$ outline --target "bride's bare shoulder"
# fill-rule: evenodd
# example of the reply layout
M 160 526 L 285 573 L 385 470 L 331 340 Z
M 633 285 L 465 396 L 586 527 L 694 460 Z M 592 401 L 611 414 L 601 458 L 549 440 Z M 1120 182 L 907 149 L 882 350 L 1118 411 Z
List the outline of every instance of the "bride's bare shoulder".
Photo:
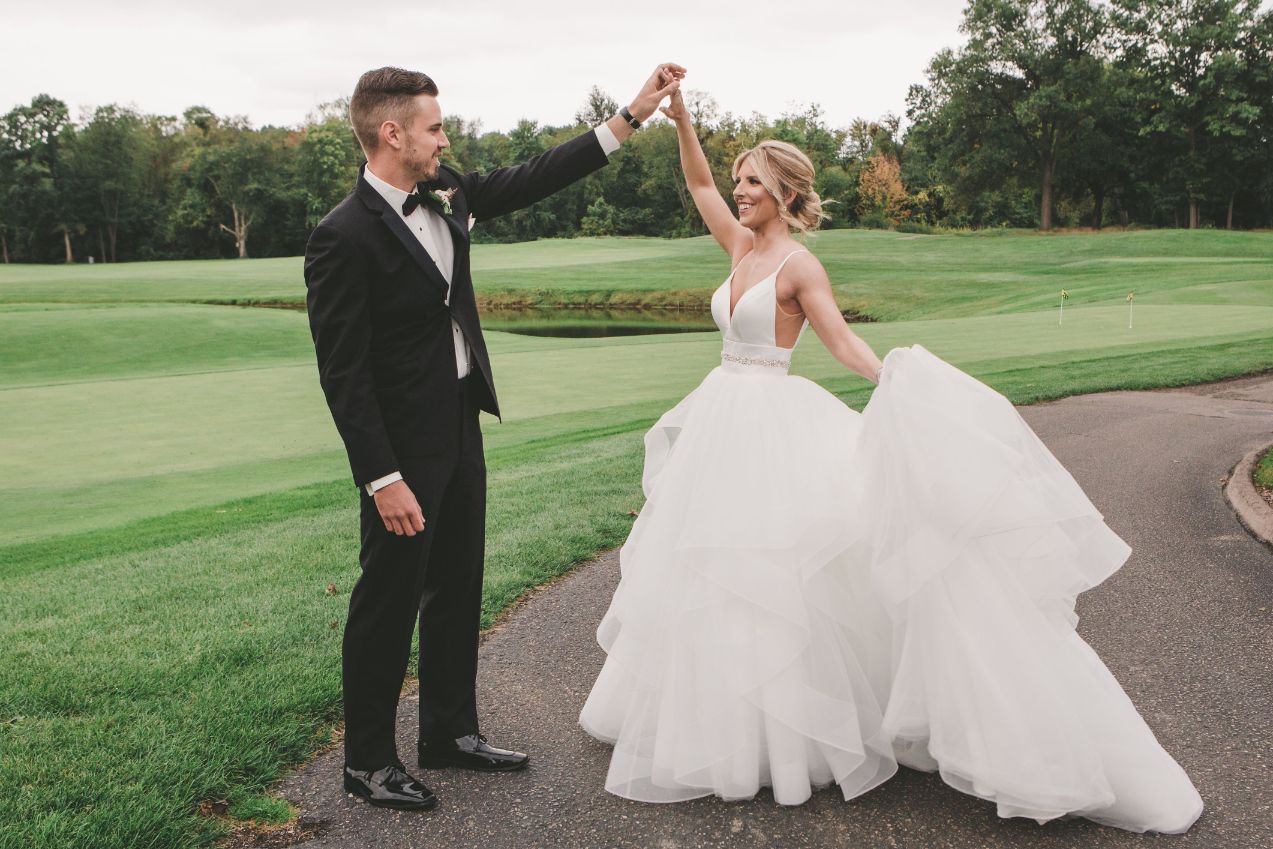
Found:
M 795 285 L 816 285 L 821 283 L 829 284 L 828 276 L 820 260 L 807 248 L 800 248 L 798 252 L 791 255 L 784 269 Z

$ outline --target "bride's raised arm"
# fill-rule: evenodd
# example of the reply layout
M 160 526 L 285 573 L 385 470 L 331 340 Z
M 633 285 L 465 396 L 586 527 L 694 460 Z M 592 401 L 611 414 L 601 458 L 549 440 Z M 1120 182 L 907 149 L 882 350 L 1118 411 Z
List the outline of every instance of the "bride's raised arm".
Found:
M 669 106 L 660 109 L 674 124 L 677 130 L 681 164 L 688 187 L 701 217 L 715 239 L 735 262 L 752 247 L 753 234 L 737 220 L 717 188 L 707 160 L 696 134 L 692 121 L 679 90 L 672 94 Z

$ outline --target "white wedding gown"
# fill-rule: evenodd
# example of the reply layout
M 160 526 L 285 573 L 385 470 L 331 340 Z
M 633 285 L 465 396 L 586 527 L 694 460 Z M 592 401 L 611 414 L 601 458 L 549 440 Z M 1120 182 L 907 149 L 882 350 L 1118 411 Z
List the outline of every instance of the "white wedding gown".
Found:
M 597 634 L 608 657 L 579 717 L 584 730 L 614 747 L 605 789 L 644 802 L 671 802 L 709 795 L 741 800 L 769 785 L 779 804 L 800 804 L 818 787 L 836 783 L 847 800 L 885 782 L 902 765 L 939 772 L 954 788 L 996 802 L 1000 815 L 1047 820 L 1072 814 L 1135 831 L 1183 832 L 1201 815 L 1202 801 L 1183 770 L 1162 749 L 1112 675 L 1075 631 L 1074 597 L 1116 571 L 1131 552 L 1005 398 L 917 345 L 888 352 L 880 384 L 861 415 L 804 377 L 787 375 L 792 350 L 775 346 L 776 271 L 743 294 L 730 317 L 730 278 L 712 296 L 712 314 L 724 337 L 722 363 L 647 433 L 643 507 L 621 552 L 622 579 Z

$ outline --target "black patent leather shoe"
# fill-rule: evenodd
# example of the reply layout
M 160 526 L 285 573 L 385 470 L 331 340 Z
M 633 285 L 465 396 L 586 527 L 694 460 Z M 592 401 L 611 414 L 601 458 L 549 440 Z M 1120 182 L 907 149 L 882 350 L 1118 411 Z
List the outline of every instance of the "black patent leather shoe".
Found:
M 406 810 L 424 810 L 432 808 L 437 804 L 437 798 L 431 791 L 396 763 L 374 771 L 362 771 L 345 766 L 343 780 L 345 790 L 362 798 L 374 806 Z
M 418 747 L 420 766 L 426 768 L 440 768 L 453 767 L 488 772 L 506 772 L 526 768 L 530 757 L 523 753 L 492 747 L 481 734 L 473 734 L 453 740 L 419 742 Z

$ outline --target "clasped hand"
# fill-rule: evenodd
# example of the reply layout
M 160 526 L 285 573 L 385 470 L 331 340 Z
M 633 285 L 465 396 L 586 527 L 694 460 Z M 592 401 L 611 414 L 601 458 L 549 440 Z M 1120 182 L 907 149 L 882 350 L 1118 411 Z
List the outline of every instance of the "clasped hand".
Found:
M 644 122 L 656 111 L 664 98 L 674 95 L 679 89 L 680 82 L 686 73 L 686 68 L 674 63 L 664 63 L 659 65 L 647 80 L 629 106 L 629 110 L 637 120 Z

